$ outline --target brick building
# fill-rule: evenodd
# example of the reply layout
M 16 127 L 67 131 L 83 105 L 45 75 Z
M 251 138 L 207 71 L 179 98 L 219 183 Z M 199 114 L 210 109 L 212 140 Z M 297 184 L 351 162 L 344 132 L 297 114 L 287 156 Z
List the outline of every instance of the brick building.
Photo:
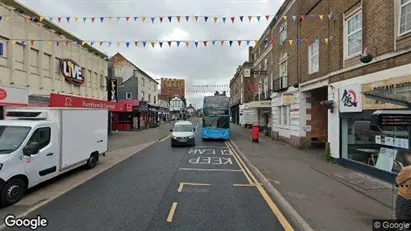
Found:
M 161 99 L 169 102 L 169 101 L 177 95 L 179 99 L 185 99 L 185 79 L 164 78 L 163 78 L 161 78 L 161 90 L 160 97 Z
M 230 89 L 230 102 L 231 118 L 233 123 L 239 124 L 240 118 L 239 105 L 253 101 L 253 93 L 251 89 L 253 83 L 250 72 L 250 68 L 252 64 L 248 62 L 245 62 L 237 68 L 236 72 L 231 80 L 229 85 Z

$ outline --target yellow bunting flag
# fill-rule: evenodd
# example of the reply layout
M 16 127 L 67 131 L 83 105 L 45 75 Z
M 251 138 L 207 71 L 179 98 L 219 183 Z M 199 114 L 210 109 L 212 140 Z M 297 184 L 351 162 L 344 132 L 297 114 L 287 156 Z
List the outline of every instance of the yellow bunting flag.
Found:
M 223 46 L 225 41 L 226 40 L 223 40 L 219 41 L 221 42 L 221 46 Z
M 219 17 L 215 17 L 213 18 L 215 23 L 217 22 L 218 18 Z
M 120 47 L 121 43 L 122 42 L 117 42 L 117 47 Z
M 44 18 L 45 17 L 41 16 L 40 17 L 39 21 L 42 22 Z
M 282 17 L 285 19 L 283 20 L 287 20 L 287 16 Z
M 322 21 L 324 16 L 324 15 L 319 15 L 319 17 Z
M 144 15 L 142 18 L 142 22 L 144 23 L 146 19 L 146 17 Z
M 188 47 L 190 43 L 189 41 L 185 41 L 186 46 Z
M 52 46 L 53 43 L 50 41 L 48 43 L 49 46 Z
M 180 22 L 181 16 L 178 16 L 176 17 L 178 22 Z
M 258 45 L 259 44 L 259 40 L 255 40 L 255 45 Z
M 292 46 L 294 41 L 295 40 L 288 40 L 290 46 Z
M 153 48 L 155 47 L 155 42 L 150 42 Z
M 14 46 L 17 42 L 16 41 L 12 41 L 12 43 Z
M 324 40 L 327 45 L 328 45 L 329 40 L 330 39 L 326 38 Z
M 75 22 L 78 22 L 79 17 L 75 16 L 74 19 L 75 17 Z
M 253 16 L 248 16 L 249 23 L 250 21 L 251 23 L 252 17 Z
M 6 18 L 6 21 L 9 21 L 10 19 L 10 17 L 8 15 Z
M 113 17 L 109 16 L 108 19 L 110 21 L 111 21 Z

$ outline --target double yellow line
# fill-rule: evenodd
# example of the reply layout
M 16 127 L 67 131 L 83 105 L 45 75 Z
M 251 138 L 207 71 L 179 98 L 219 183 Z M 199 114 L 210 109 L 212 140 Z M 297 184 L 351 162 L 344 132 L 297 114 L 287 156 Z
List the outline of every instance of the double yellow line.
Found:
M 232 153 L 234 158 L 241 169 L 243 173 L 247 179 L 249 183 L 249 186 L 255 186 L 258 190 L 269 206 L 276 217 L 283 227 L 285 231 L 294 231 L 294 230 L 281 212 L 275 204 L 271 198 L 262 186 L 262 184 L 257 181 L 257 180 L 245 164 L 239 155 L 235 150 L 231 144 L 231 140 L 225 142 L 228 148 L 231 152 Z M 246 185 L 241 185 L 244 186 Z

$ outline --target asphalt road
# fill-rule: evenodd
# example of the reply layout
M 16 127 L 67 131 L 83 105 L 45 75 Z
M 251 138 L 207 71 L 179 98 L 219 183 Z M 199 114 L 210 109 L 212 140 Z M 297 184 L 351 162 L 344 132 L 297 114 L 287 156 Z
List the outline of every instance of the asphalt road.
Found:
M 212 141 L 202 142 L 197 128 L 196 147 L 171 148 L 170 140 L 168 139 L 151 146 L 67 193 L 32 213 L 27 217 L 34 217 L 38 215 L 49 220 L 49 226 L 43 230 L 122 230 L 126 231 L 145 230 L 252 230 L 284 230 L 266 201 L 256 187 L 242 186 L 234 186 L 234 184 L 250 184 L 236 161 L 235 156 L 231 155 L 224 141 Z

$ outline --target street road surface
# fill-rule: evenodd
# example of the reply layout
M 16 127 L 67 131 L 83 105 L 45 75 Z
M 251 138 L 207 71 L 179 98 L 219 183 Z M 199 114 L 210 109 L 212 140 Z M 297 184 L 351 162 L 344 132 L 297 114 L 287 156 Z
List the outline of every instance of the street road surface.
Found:
M 131 230 L 186 230 L 190 231 L 209 230 L 293 230 L 284 228 L 287 222 L 267 195 L 263 196 L 265 192 L 260 186 L 250 184 L 252 177 L 245 174 L 245 168 L 239 165 L 238 156 L 229 151 L 227 144 L 223 141 L 212 141 L 202 142 L 198 127 L 197 134 L 196 147 L 171 148 L 169 137 L 149 147 L 53 201 L 30 214 L 28 217 L 34 217 L 38 215 L 49 220 L 49 226 L 43 230 Z

